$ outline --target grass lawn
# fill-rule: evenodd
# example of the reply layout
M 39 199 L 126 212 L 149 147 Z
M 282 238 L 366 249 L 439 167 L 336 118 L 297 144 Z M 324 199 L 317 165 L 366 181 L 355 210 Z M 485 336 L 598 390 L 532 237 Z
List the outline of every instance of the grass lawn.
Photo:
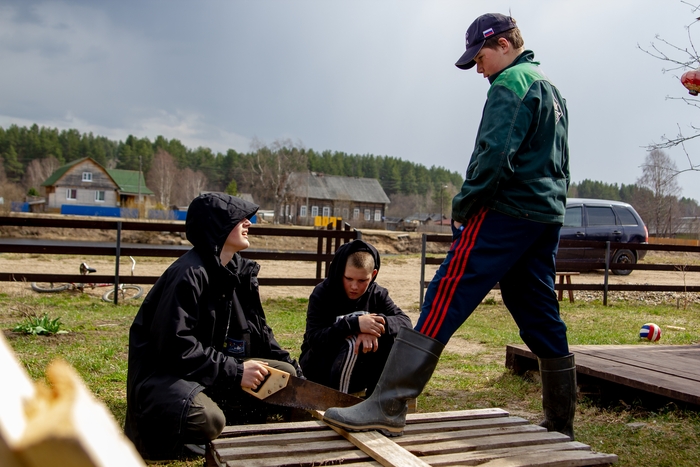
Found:
M 55 295 L 23 294 L 19 297 L 0 293 L 0 328 L 33 379 L 43 378 L 46 365 L 55 357 L 62 357 L 75 367 L 94 394 L 108 406 L 119 424 L 123 424 L 125 412 L 125 392 L 127 365 L 128 330 L 139 304 L 114 306 L 89 295 L 64 293 Z M 512 374 L 504 367 L 506 343 L 520 343 L 517 329 L 505 308 L 499 302 L 481 305 L 455 335 L 450 347 L 445 351 L 434 376 L 417 403 L 420 412 L 499 407 L 537 423 L 541 413 L 540 389 L 537 375 L 521 377 Z M 584 396 L 580 398 L 575 423 L 576 439 L 599 451 L 618 454 L 620 466 L 700 466 L 700 412 L 667 403 L 652 407 L 626 394 L 611 400 Z M 662 344 L 700 344 L 700 307 L 650 306 L 634 303 L 616 303 L 609 307 L 580 301 L 573 304 L 562 302 L 562 314 L 569 328 L 570 344 L 625 344 L 656 345 L 639 341 L 637 335 L 642 324 L 653 321 L 663 328 Z M 298 355 L 304 328 L 307 301 L 303 299 L 267 300 L 265 307 L 268 318 L 281 345 Z M 31 316 L 42 317 L 45 313 L 52 319 L 59 318 L 67 334 L 48 336 L 24 335 L 10 329 Z M 203 460 L 165 464 L 171 466 L 202 466 Z M 686 330 L 668 330 L 669 324 Z

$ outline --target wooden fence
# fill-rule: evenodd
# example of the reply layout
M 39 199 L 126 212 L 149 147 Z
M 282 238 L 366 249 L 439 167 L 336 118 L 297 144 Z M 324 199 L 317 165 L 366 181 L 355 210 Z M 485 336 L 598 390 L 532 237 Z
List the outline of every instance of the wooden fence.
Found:
M 6 216 L 0 216 L 0 226 L 81 229 L 112 230 L 116 232 L 116 240 L 112 242 L 91 243 L 78 241 L 68 242 L 60 242 L 37 239 L 30 242 L 17 242 L 10 239 L 0 238 L 0 253 L 21 253 L 44 254 L 115 256 L 115 275 L 90 275 L 90 282 L 99 283 L 114 283 L 116 288 L 120 281 L 135 284 L 154 284 L 159 276 L 120 276 L 119 264 L 121 256 L 156 257 L 179 257 L 189 250 L 189 246 L 134 244 L 122 245 L 122 231 L 136 231 L 167 232 L 181 233 L 185 231 L 185 222 L 153 222 L 114 220 L 103 220 Z M 273 286 L 314 286 L 323 280 L 328 272 L 328 268 L 335 252 L 342 244 L 361 237 L 361 232 L 352 228 L 347 223 L 339 222 L 334 226 L 330 225 L 325 229 L 299 229 L 264 227 L 253 225 L 249 228 L 250 235 L 317 239 L 317 248 L 315 253 L 303 252 L 278 252 L 247 250 L 240 252 L 242 257 L 257 260 L 307 261 L 316 263 L 316 277 L 300 278 L 259 278 L 260 285 Z M 19 272 L 0 273 L 0 281 L 77 283 L 86 282 L 86 276 L 77 274 L 27 273 Z
M 607 305 L 608 291 L 658 291 L 681 292 L 700 292 L 700 286 L 678 285 L 622 284 L 609 284 L 609 271 L 618 269 L 629 270 L 669 271 L 682 272 L 700 272 L 700 266 L 684 264 L 655 264 L 651 263 L 621 264 L 611 262 L 611 253 L 618 249 L 700 253 L 700 247 L 696 246 L 657 244 L 639 244 L 629 243 L 565 240 L 560 240 L 560 246 L 571 248 L 601 248 L 606 250 L 605 261 L 557 261 L 557 271 L 564 271 L 604 270 L 604 283 L 572 284 L 563 283 L 555 284 L 555 290 L 570 290 L 603 291 L 603 304 Z M 440 265 L 445 259 L 445 255 L 433 256 L 428 256 L 427 247 L 430 242 L 445 244 L 445 252 L 452 241 L 452 235 L 436 235 L 422 234 L 420 289 L 420 305 L 422 306 L 425 288 L 429 283 L 425 277 L 425 265 Z

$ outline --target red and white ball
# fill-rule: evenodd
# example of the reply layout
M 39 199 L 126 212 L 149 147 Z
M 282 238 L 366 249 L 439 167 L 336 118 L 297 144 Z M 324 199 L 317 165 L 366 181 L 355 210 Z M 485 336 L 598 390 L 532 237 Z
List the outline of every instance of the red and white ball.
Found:
M 655 342 L 659 340 L 661 336 L 661 328 L 657 325 L 653 323 L 647 323 L 642 326 L 640 333 L 640 339 L 646 339 L 650 341 Z

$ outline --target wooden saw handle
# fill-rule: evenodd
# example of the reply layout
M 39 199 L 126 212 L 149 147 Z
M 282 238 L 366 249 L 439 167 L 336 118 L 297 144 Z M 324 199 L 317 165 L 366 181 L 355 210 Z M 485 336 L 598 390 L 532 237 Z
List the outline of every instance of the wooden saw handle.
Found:
M 289 373 L 267 366 L 268 373 L 262 383 L 256 388 L 241 388 L 245 391 L 257 398 L 261 400 L 283 389 L 287 386 L 290 377 Z

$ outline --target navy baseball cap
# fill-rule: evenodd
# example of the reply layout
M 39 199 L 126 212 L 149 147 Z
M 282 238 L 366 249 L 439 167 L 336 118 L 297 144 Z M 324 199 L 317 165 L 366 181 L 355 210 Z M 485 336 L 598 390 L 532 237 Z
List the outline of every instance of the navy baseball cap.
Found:
M 511 17 L 496 13 L 489 13 L 478 17 L 468 28 L 466 34 L 466 51 L 455 64 L 459 69 L 471 69 L 475 64 L 474 59 L 482 48 L 484 43 L 487 38 L 504 32 L 517 27 L 515 20 Z

